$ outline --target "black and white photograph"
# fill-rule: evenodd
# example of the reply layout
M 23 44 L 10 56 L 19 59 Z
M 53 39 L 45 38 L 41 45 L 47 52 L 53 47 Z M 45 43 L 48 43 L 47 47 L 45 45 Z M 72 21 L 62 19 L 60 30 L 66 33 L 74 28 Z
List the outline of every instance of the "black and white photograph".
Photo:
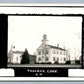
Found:
M 66 80 L 64 77 L 71 79 L 77 77 L 84 77 L 84 59 L 83 50 L 84 52 L 83 44 L 84 18 L 84 7 L 82 6 L 65 6 L 57 5 L 59 6 L 53 5 L 55 6 L 45 5 L 38 6 L 34 5 L 21 5 L 17 6 L 13 5 L 14 6 L 1 6 L 0 9 L 1 10 L 0 15 L 0 30 L 1 38 L 0 45 L 1 43 L 0 51 L 1 49 L 0 56 L 0 77 L 4 76 L 5 77 L 25 77 L 25 79 L 26 80 L 52 80 L 60 80 L 59 76 L 60 78 L 61 76 L 61 80 Z M 34 77 L 37 77 L 37 79 L 32 78 Z M 28 78 L 28 79 L 26 78 L 27 76 Z M 57 77 L 58 79 L 55 78 Z M 24 79 L 20 79 L 23 80 L 24 80 Z
M 37 15 L 19 15 L 9 15 L 8 18 L 8 50 L 7 55 L 8 53 L 7 66 L 10 67 L 55 67 L 60 68 L 58 67 L 65 68 L 81 68 L 82 66 L 82 30 L 82 17 L 80 16 L 56 16 L 50 15 L 52 16 L 43 15 L 39 15 L 39 14 Z

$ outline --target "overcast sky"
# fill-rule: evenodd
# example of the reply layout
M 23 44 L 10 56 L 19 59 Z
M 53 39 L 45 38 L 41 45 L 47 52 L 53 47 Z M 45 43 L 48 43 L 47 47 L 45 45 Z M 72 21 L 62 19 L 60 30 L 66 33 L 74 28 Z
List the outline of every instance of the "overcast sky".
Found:
M 81 51 L 81 38 L 82 34 L 81 36 L 82 26 L 82 19 L 81 17 L 63 16 L 58 16 L 60 17 L 56 16 L 9 16 L 8 19 L 8 51 L 10 50 L 12 43 L 15 46 L 16 50 L 23 50 L 24 52 L 25 48 L 27 48 L 29 53 L 31 54 L 35 54 L 34 53 L 39 46 L 40 46 L 42 42 L 40 41 L 43 39 L 43 35 L 46 34 L 47 36 L 48 41 L 49 39 L 48 44 L 52 45 L 57 46 L 58 43 L 60 47 L 63 48 L 65 46 L 68 50 L 68 48 L 72 49 L 77 48 L 75 49 L 80 49 Z

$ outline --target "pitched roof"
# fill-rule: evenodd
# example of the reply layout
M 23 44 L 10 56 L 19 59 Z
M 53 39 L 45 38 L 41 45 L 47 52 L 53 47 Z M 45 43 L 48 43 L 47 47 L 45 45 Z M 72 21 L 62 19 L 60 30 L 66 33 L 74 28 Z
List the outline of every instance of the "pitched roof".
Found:
M 36 57 L 36 55 L 30 55 L 28 56 L 35 57 Z
M 65 49 L 58 47 L 50 45 L 48 45 L 49 47 L 60 50 L 67 51 Z
M 11 51 L 14 53 L 23 54 L 25 52 L 21 51 Z

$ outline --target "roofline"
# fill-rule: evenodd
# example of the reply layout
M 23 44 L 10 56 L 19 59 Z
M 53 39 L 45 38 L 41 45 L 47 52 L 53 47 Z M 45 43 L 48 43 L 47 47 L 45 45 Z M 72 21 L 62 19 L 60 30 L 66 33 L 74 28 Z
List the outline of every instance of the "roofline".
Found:
M 58 50 L 68 51 L 62 48 L 50 45 L 47 46 L 50 46 L 51 48 L 60 49 Z
M 46 45 L 49 46 L 51 48 L 53 48 L 64 51 L 68 51 L 62 48 L 51 45 Z M 36 49 L 37 50 L 38 50 L 42 44 Z

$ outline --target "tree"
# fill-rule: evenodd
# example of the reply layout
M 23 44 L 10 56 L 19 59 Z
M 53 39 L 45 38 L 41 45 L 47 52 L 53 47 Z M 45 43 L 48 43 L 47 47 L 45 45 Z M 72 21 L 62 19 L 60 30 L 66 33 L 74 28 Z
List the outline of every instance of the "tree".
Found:
M 29 64 L 29 54 L 26 48 L 25 51 L 22 56 L 21 64 Z

